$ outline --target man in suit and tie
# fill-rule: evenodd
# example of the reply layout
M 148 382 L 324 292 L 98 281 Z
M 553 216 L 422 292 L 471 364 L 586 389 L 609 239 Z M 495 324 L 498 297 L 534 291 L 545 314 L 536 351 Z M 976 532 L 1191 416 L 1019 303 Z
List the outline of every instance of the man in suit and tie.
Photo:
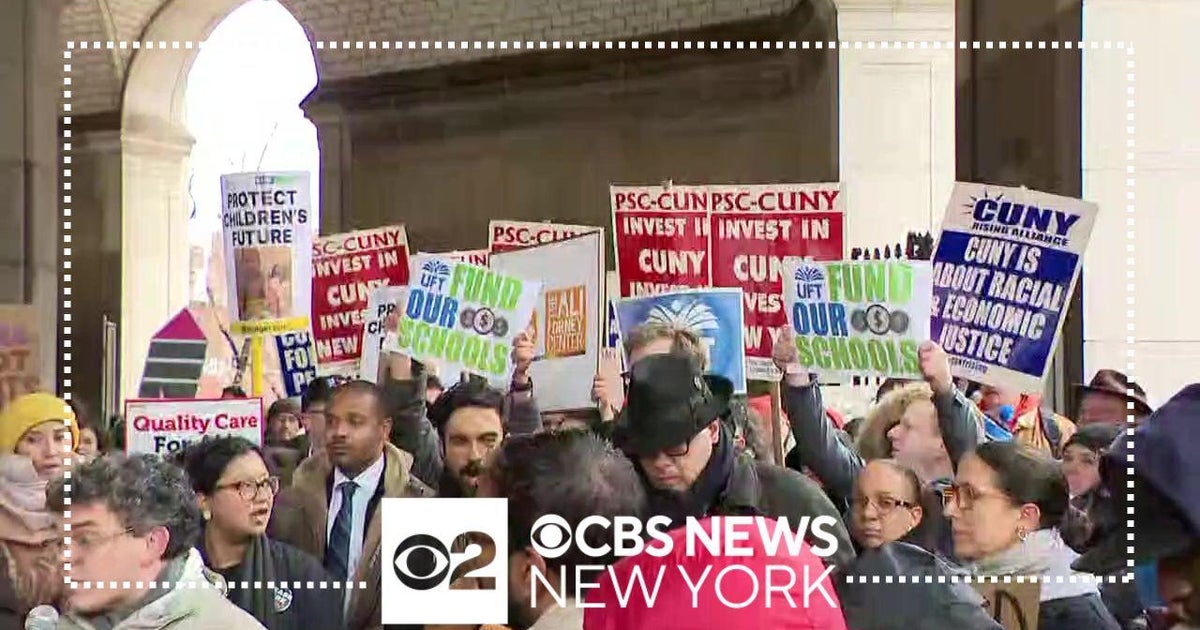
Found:
M 296 469 L 288 499 L 280 502 L 275 525 L 278 538 L 307 551 L 322 560 L 327 570 L 338 579 L 353 584 L 346 596 L 346 622 L 349 630 L 362 630 L 381 627 L 381 570 L 385 560 L 380 557 L 381 523 L 380 499 L 433 496 L 434 491 L 411 475 L 412 456 L 389 443 L 391 420 L 387 415 L 381 393 L 373 383 L 354 381 L 336 388 L 326 411 L 326 445 L 323 452 L 316 452 Z

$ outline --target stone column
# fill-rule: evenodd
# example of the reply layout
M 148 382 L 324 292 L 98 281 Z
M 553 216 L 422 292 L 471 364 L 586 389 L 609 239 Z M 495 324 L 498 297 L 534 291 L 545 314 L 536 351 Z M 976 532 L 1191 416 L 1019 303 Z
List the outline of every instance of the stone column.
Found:
M 0 4 L 0 303 L 30 303 L 37 306 L 41 315 L 42 365 L 43 387 L 55 389 L 58 353 L 59 311 L 60 196 L 58 191 L 60 178 L 58 118 L 63 102 L 63 57 L 58 25 L 63 0 L 16 0 Z
M 348 177 L 351 161 L 351 135 L 344 109 L 337 103 L 307 103 L 301 106 L 316 128 L 320 154 L 320 234 L 333 234 L 344 230 L 350 222 L 350 183 Z
M 137 390 L 151 337 L 174 313 L 188 305 L 189 250 L 187 246 L 187 227 L 189 204 L 186 182 L 189 158 L 194 141 L 190 136 L 166 135 L 164 124 L 126 124 L 122 137 L 124 184 L 123 188 L 122 247 L 123 284 L 121 294 L 121 390 L 124 397 L 132 397 Z

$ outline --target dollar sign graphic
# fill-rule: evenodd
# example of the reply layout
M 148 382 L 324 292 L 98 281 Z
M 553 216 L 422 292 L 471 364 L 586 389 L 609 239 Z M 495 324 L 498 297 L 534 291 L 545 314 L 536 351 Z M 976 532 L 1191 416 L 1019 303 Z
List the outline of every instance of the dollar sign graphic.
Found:
M 872 328 L 876 330 L 886 329 L 888 325 L 887 316 L 883 310 L 875 310 L 873 317 L 874 320 Z

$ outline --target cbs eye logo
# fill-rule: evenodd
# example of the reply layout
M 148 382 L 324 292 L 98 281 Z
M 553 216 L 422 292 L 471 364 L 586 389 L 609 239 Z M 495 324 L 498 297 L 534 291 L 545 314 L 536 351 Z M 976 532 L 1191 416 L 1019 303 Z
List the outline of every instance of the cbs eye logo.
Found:
M 398 580 L 410 590 L 425 591 L 436 589 L 448 581 L 450 590 L 495 590 L 495 578 L 472 575 L 490 566 L 496 557 L 496 546 L 492 537 L 485 533 L 476 531 L 468 531 L 459 534 L 453 539 L 457 543 L 461 541 L 465 551 L 452 553 L 439 538 L 426 534 L 414 534 L 404 539 L 396 548 L 393 558 L 393 571 Z M 462 578 L 475 578 L 475 584 L 467 586 L 458 581 Z
M 557 515 L 545 515 L 536 521 L 530 533 L 530 542 L 535 551 L 544 558 L 555 559 L 564 555 L 570 547 L 572 538 L 572 533 L 570 525 L 565 519 Z

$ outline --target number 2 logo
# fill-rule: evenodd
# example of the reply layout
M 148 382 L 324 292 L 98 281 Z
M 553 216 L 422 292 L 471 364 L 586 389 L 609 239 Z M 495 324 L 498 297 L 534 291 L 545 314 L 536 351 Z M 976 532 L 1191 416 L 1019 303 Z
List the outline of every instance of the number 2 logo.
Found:
M 467 541 L 465 551 L 453 554 L 437 537 L 426 534 L 415 534 L 403 540 L 397 547 L 393 557 L 393 571 L 402 584 L 413 590 L 424 591 L 435 589 L 449 580 L 451 590 L 470 588 L 478 590 L 494 590 L 496 580 L 473 574 L 490 566 L 495 559 L 496 551 L 494 540 L 486 532 L 468 531 L 459 534 L 454 539 Z M 475 578 L 477 583 L 468 587 L 460 583 L 460 578 Z M 454 565 L 455 556 L 462 558 Z

